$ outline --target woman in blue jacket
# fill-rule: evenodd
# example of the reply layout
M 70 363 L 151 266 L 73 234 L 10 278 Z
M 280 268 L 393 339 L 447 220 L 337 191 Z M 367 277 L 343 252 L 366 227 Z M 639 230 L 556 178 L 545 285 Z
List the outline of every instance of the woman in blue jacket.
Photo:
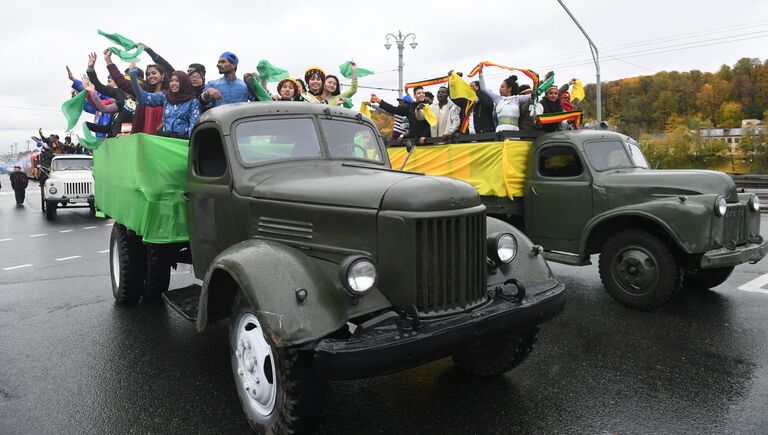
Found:
M 171 75 L 168 89 L 161 92 L 150 93 L 141 88 L 137 79 L 138 69 L 132 64 L 129 72 L 131 79 L 131 83 L 134 94 L 137 98 L 137 103 L 149 106 L 163 106 L 163 129 L 159 135 L 189 139 L 193 127 L 200 113 L 200 107 L 197 95 L 186 73 L 182 71 L 174 71 Z

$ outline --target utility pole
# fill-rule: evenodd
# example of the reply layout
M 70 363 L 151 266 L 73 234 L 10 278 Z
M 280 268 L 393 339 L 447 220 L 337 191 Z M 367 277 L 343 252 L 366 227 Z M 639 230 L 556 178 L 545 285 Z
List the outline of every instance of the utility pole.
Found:
M 574 16 L 565 5 L 562 0 L 557 0 L 587 39 L 596 69 L 596 115 L 598 126 L 602 123 L 601 104 L 601 91 L 600 70 L 598 49 L 586 32 Z
M 390 33 L 386 34 L 385 47 L 388 51 L 391 47 L 390 38 L 394 40 L 397 45 L 398 51 L 398 60 L 399 82 L 399 98 L 402 98 L 404 93 L 403 89 L 404 85 L 403 78 L 403 57 L 404 43 L 408 38 L 412 38 L 410 45 L 413 50 L 419 45 L 415 41 L 416 37 L 414 33 L 409 33 L 404 36 L 400 30 L 397 35 Z
M 28 139 L 24 142 L 26 142 L 27 148 L 27 152 L 31 151 L 30 150 L 30 146 L 31 140 Z

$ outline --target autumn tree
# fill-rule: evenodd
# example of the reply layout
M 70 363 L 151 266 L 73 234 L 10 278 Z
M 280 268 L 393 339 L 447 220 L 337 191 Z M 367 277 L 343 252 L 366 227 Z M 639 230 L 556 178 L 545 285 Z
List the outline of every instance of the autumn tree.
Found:
M 740 103 L 732 101 L 727 101 L 721 105 L 718 116 L 719 121 L 717 126 L 723 128 L 736 128 L 740 127 L 741 123 L 745 116 Z

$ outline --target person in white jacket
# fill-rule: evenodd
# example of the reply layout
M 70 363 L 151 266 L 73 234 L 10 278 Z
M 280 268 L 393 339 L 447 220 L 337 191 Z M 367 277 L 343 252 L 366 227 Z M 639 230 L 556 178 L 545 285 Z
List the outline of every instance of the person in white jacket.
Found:
M 437 124 L 430 127 L 432 137 L 446 137 L 454 134 L 460 129 L 460 108 L 448 98 L 448 90 L 445 86 L 441 86 L 437 92 L 436 101 L 429 107 L 437 118 Z

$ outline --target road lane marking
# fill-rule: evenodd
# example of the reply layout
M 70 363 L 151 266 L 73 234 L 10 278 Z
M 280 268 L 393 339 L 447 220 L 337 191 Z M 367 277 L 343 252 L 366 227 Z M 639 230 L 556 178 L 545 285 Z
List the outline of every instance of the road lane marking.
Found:
M 72 232 L 75 230 L 71 229 L 67 229 L 69 230 L 64 230 L 58 231 L 61 233 L 65 233 Z
M 763 275 L 746 283 L 737 289 L 744 291 L 757 293 L 768 294 L 768 289 L 761 288 L 767 284 L 768 284 L 768 273 Z
M 110 252 L 109 251 L 109 249 L 105 249 L 107 250 L 101 250 L 96 253 L 102 254 Z
M 56 258 L 55 261 L 63 261 L 70 260 L 78 258 L 81 258 L 81 256 L 77 255 L 76 256 L 72 256 L 60 258 Z
M 105 226 L 113 226 L 114 224 L 114 222 L 111 222 L 104 225 Z
M 46 233 L 43 233 L 39 234 L 29 235 L 28 237 L 32 238 L 44 236 L 48 235 Z
M 21 265 L 3 268 L 2 270 L 7 271 L 13 270 L 16 269 L 24 268 L 33 266 L 33 264 L 23 264 L 25 265 Z
M 5 239 L 0 239 L 0 242 L 10 241 L 14 240 L 11 238 L 3 238 Z
M 90 229 L 97 228 L 96 226 L 87 226 L 89 227 L 85 227 L 82 229 L 86 230 Z

